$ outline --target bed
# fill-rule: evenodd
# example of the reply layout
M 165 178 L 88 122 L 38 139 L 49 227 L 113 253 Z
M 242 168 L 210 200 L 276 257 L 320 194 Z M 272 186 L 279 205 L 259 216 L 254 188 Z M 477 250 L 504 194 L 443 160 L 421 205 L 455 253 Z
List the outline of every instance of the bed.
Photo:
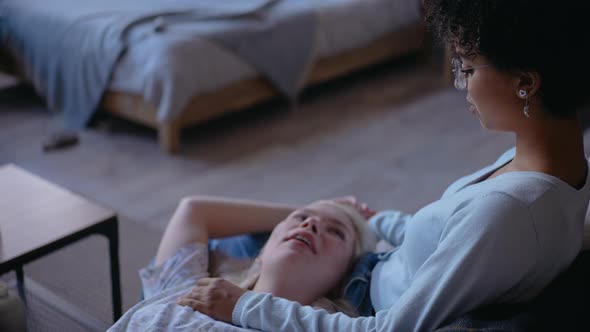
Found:
M 0 58 L 0 70 L 18 74 L 31 82 L 53 109 L 69 108 L 77 112 L 81 109 L 99 109 L 156 129 L 162 149 L 168 152 L 175 152 L 179 149 L 182 129 L 228 112 L 236 111 L 282 94 L 294 100 L 303 87 L 330 79 L 351 71 L 395 57 L 422 50 L 425 30 L 421 20 L 420 0 L 328 0 L 304 2 L 296 2 L 284 0 L 249 0 L 257 6 L 284 5 L 298 3 L 299 16 L 292 18 L 290 9 L 276 21 L 292 19 L 292 25 L 298 22 L 314 22 L 302 25 L 309 31 L 304 33 L 298 30 L 292 41 L 296 48 L 285 47 L 287 38 L 273 38 L 276 50 L 270 55 L 259 55 L 261 60 L 245 61 L 243 55 L 231 49 L 237 38 L 228 45 L 216 37 L 210 37 L 215 29 L 228 30 L 228 24 L 217 21 L 199 25 L 192 20 L 180 19 L 169 20 L 168 12 L 147 13 L 141 16 L 142 22 L 129 37 L 131 41 L 121 46 L 116 55 L 112 52 L 108 55 L 113 59 L 111 68 L 98 67 L 103 71 L 98 80 L 104 79 L 104 86 L 93 89 L 98 104 L 79 102 L 62 107 L 54 93 L 70 94 L 88 81 L 87 76 L 78 76 L 82 83 L 51 89 L 51 83 L 68 77 L 68 73 L 45 78 L 43 70 L 36 70 L 35 50 L 27 50 L 22 41 L 14 37 L 18 24 L 3 28 L 0 18 L 0 32 L 3 54 Z M 309 51 L 294 62 L 299 65 L 292 67 L 291 81 L 296 79 L 301 81 L 295 90 L 276 84 L 284 72 L 273 78 L 272 69 L 264 68 L 270 62 L 286 63 L 279 58 L 306 48 L 309 43 Z M 39 0 L 18 0 L 18 9 L 21 14 L 27 10 L 26 2 L 36 3 L 34 14 L 26 15 L 27 21 L 54 19 L 56 15 L 45 15 L 55 9 L 48 7 L 39 9 Z M 59 15 L 58 20 L 88 21 L 88 11 L 85 15 Z M 72 51 L 65 56 L 75 59 L 84 57 L 88 51 L 84 45 L 78 56 L 76 47 L 64 48 Z M 92 74 L 97 71 L 80 66 L 78 71 Z M 51 0 L 43 3 L 58 3 L 67 4 L 66 0 Z M 7 9 L 0 6 L 0 15 L 7 15 Z M 93 22 L 99 21 L 93 11 Z M 208 0 L 192 0 L 200 3 Z M 86 121 L 77 121 L 83 126 Z M 235 20 L 235 13 L 229 19 Z

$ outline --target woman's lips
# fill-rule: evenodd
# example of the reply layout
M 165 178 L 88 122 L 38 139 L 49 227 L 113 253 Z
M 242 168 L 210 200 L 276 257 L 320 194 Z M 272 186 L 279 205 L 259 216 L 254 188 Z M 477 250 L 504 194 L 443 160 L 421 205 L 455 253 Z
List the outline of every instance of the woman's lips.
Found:
M 315 244 L 315 240 L 313 236 L 307 233 L 303 232 L 302 233 L 298 233 L 288 238 L 288 240 L 292 240 L 307 247 L 314 255 L 317 254 L 317 250 Z
M 291 239 L 293 241 L 298 245 L 300 245 L 308 249 L 311 253 L 315 255 L 315 253 L 312 247 L 310 247 L 310 245 L 299 240 L 295 238 Z

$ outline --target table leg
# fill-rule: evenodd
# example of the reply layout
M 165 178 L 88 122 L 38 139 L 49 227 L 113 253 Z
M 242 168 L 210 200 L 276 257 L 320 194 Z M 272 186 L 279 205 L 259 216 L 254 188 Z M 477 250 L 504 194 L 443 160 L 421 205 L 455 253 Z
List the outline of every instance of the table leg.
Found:
M 110 265 L 111 275 L 112 291 L 113 313 L 113 318 L 115 322 L 121 317 L 122 313 L 122 305 L 120 283 L 119 256 L 119 247 L 118 224 L 118 220 L 115 218 L 111 225 L 110 230 L 107 235 L 109 242 Z
M 26 300 L 26 296 L 24 286 L 24 276 L 23 265 L 19 266 L 14 270 L 16 271 L 17 285 L 18 292 L 24 304 L 26 305 L 27 301 Z

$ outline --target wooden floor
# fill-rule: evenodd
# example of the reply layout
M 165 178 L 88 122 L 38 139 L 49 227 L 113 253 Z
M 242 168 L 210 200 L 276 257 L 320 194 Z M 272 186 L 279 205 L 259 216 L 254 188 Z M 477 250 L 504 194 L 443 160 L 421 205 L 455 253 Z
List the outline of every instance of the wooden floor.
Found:
M 440 62 L 408 57 L 307 91 L 299 107 L 292 110 L 281 100 L 185 131 L 186 140 L 180 155 L 172 156 L 162 153 L 158 147 L 155 132 L 113 119 L 98 120 L 96 127 L 82 131 L 80 144 L 73 148 L 48 154 L 41 151 L 42 141 L 60 124 L 46 113 L 43 105 L 26 92 L 11 90 L 0 91 L 0 164 L 11 162 L 106 205 L 119 212 L 123 218 L 121 251 L 125 309 L 138 299 L 139 285 L 136 272 L 154 253 L 158 238 L 179 199 L 189 194 L 207 194 L 304 203 L 320 198 L 354 194 L 367 201 L 376 209 L 395 208 L 411 212 L 436 199 L 454 179 L 491 162 L 514 142 L 512 135 L 486 132 L 468 111 L 463 94 L 441 83 Z M 96 241 L 50 258 L 30 268 L 35 279 L 68 296 L 107 321 L 109 316 L 108 297 L 94 303 L 62 287 L 59 279 L 67 276 L 47 272 L 52 266 L 62 266 L 70 281 L 83 289 L 86 275 L 72 281 L 72 265 L 80 264 L 91 271 L 102 262 L 86 266 L 81 251 L 95 256 L 107 242 Z M 109 284 L 101 281 L 95 292 Z
M 168 156 L 158 151 L 155 132 L 120 121 L 99 121 L 97 127 L 82 132 L 79 147 L 47 154 L 41 151 L 42 142 L 60 123 L 44 113 L 43 104 L 29 100 L 25 93 L 19 97 L 0 96 L 0 163 L 15 162 L 28 169 L 106 204 L 135 221 L 162 229 L 176 202 L 183 196 L 194 193 L 227 195 L 263 199 L 305 202 L 317 198 L 354 191 L 378 207 L 396 206 L 413 210 L 437 196 L 432 194 L 406 203 L 389 200 L 382 196 L 390 185 L 415 174 L 420 176 L 412 181 L 424 181 L 423 170 L 435 178 L 437 183 L 427 182 L 433 193 L 438 193 L 453 178 L 493 159 L 495 154 L 511 143 L 511 137 L 487 133 L 480 129 L 476 119 L 467 113 L 463 95 L 441 85 L 439 67 L 405 59 L 308 92 L 297 109 L 291 111 L 285 103 L 277 102 L 195 128 L 185 133 L 187 143 L 179 156 Z M 370 182 L 377 174 L 381 174 L 375 184 L 379 184 L 379 191 Z M 489 151 L 481 148 L 481 144 L 497 146 Z

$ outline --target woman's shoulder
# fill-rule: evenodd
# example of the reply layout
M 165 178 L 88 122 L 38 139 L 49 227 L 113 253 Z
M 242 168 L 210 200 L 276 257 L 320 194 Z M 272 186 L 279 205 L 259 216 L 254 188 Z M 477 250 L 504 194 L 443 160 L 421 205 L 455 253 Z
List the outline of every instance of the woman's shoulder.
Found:
M 561 189 L 558 183 L 552 178 L 539 173 L 531 172 L 508 172 L 500 175 L 483 183 L 484 190 L 489 191 L 487 196 L 494 195 L 504 195 L 529 206 L 542 197 L 554 192 L 557 194 Z
M 461 209 L 450 216 L 447 226 L 469 227 L 474 233 L 488 236 L 492 234 L 515 234 L 528 235 L 539 244 L 552 242 L 556 239 L 567 240 L 568 238 L 577 239 L 576 233 L 583 221 L 588 202 L 583 200 L 569 199 L 564 195 L 559 186 L 555 186 L 549 181 L 524 177 L 518 180 L 503 181 L 499 178 L 493 189 L 488 190 L 470 198 L 459 205 Z
M 555 186 L 552 182 L 534 175 L 527 174 L 505 173 L 501 175 L 466 187 L 452 195 L 442 198 L 450 205 L 455 205 L 454 213 L 458 209 L 493 211 L 511 211 L 517 209 L 527 209 L 537 201 L 548 194 L 548 192 L 556 192 Z M 559 197 L 558 193 L 552 196 Z
M 498 220 L 511 219 L 516 217 L 523 218 L 528 218 L 530 214 L 528 200 L 524 200 L 525 195 L 521 195 L 521 193 L 516 194 L 512 191 L 498 189 L 500 190 L 493 190 L 481 193 L 472 197 L 461 204 L 461 214 L 466 218 L 475 219 L 483 223 L 487 220 L 491 220 L 495 224 Z

